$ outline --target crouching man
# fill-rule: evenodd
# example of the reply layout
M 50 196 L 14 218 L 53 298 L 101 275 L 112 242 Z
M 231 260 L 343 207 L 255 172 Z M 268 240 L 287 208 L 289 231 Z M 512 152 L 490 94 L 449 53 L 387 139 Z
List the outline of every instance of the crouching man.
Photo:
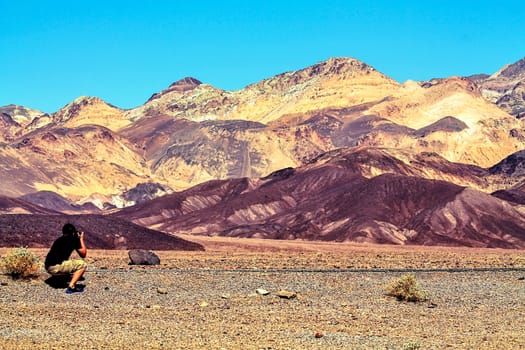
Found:
M 77 231 L 73 224 L 67 223 L 62 227 L 62 236 L 56 239 L 50 249 L 45 260 L 45 267 L 48 273 L 53 276 L 70 275 L 71 279 L 65 293 L 70 294 L 83 291 L 82 287 L 76 285 L 77 281 L 82 277 L 87 267 L 85 261 L 79 259 L 75 260 L 70 259 L 71 253 L 75 250 L 81 258 L 85 258 L 87 253 L 86 246 L 84 242 L 84 232 Z

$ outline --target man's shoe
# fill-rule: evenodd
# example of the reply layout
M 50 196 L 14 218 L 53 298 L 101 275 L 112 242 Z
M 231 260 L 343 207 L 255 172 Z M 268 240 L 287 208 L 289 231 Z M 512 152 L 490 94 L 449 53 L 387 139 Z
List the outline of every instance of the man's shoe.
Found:
M 66 294 L 80 293 L 84 291 L 84 288 L 82 287 L 76 286 L 73 288 L 67 287 L 66 292 Z

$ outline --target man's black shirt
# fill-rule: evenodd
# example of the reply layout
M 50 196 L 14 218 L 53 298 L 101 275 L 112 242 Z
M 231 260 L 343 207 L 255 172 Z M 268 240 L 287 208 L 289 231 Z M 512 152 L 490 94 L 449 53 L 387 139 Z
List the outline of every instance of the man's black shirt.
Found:
M 50 266 L 61 264 L 63 261 L 68 260 L 72 252 L 77 249 L 81 249 L 80 238 L 75 235 L 64 235 L 56 239 L 46 257 L 45 264 L 46 268 Z

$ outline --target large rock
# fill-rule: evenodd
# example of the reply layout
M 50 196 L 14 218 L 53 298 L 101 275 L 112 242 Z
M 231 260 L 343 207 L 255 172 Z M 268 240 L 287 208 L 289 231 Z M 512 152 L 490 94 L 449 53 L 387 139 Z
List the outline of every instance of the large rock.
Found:
M 160 263 L 160 258 L 154 253 L 153 252 L 141 249 L 136 249 L 134 250 L 130 250 L 128 253 L 130 260 L 130 265 L 159 265 Z

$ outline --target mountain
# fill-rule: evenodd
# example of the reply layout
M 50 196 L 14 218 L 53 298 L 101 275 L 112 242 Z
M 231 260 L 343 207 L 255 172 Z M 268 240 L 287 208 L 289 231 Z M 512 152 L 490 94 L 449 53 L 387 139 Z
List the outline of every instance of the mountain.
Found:
M 337 108 L 377 101 L 393 92 L 399 84 L 362 62 L 351 58 L 333 58 L 301 70 L 283 73 L 233 92 L 222 90 L 203 83 L 194 78 L 188 77 L 176 82 L 162 92 L 155 94 L 142 106 L 128 112 L 128 119 L 135 120 L 144 116 L 163 115 L 195 121 L 214 120 L 244 120 L 267 123 L 288 114 L 305 113 L 331 107 Z
M 179 191 L 209 180 L 242 177 L 260 177 L 282 168 L 298 166 L 323 153 L 341 147 L 366 146 L 380 146 L 408 150 L 415 154 L 422 152 L 436 153 L 450 161 L 486 167 L 490 167 L 515 151 L 525 148 L 525 131 L 522 123 L 484 98 L 479 89 L 471 80 L 457 77 L 422 83 L 410 82 L 400 85 L 367 65 L 354 59 L 338 58 L 328 60 L 302 70 L 284 73 L 234 92 L 219 90 L 192 78 L 185 78 L 152 97 L 145 105 L 127 112 L 131 124 L 120 130 L 121 134 L 141 148 L 154 177 Z
M 412 244 L 520 248 L 525 247 L 525 212 L 499 199 L 484 193 L 447 182 L 389 173 L 366 178 L 353 160 L 355 154 L 351 152 L 337 157 L 321 157 L 311 164 L 295 169 L 285 169 L 260 179 L 238 179 L 208 182 L 183 192 L 165 196 L 154 200 L 149 203 L 126 208 L 112 215 L 150 227 L 173 233 L 283 239 L 295 239 L 363 242 L 397 244 Z M 397 162 L 398 173 L 409 172 L 409 167 Z
M 209 180 L 248 177 L 257 178 L 286 167 L 297 167 L 328 151 L 343 147 L 367 146 L 406 150 L 414 155 L 423 152 L 437 154 L 451 162 L 467 164 L 488 168 L 513 153 L 525 148 L 525 130 L 523 123 L 486 100 L 475 83 L 468 79 L 455 77 L 419 83 L 409 81 L 401 85 L 362 62 L 351 58 L 333 58 L 301 70 L 283 73 L 233 92 L 218 89 L 190 77 L 179 80 L 153 96 L 142 106 L 125 112 L 95 97 L 80 97 L 57 112 L 35 118 L 0 148 L 0 164 L 16 163 L 15 158 L 22 159 L 19 169 L 0 172 L 2 176 L 11 177 L 14 171 L 19 171 L 24 175 L 1 193 L 13 196 L 44 190 L 50 190 L 78 202 L 94 193 L 106 196 L 117 196 L 141 183 L 154 182 L 180 191 Z M 83 133 L 89 128 L 98 128 L 100 134 L 110 135 L 115 142 L 89 142 L 85 148 L 79 147 L 74 137 L 56 137 L 66 130 Z M 70 168 L 86 168 L 89 177 L 69 184 L 59 177 L 57 182 L 47 172 L 65 173 L 64 178 L 73 178 Z M 20 128 L 6 117 L 3 123 L 14 130 Z M 490 192 L 501 188 L 486 186 Z M 64 155 L 75 155 L 74 160 Z M 54 137 L 60 141 L 50 142 Z
M 21 106 L 11 104 L 6 106 L 0 106 L 0 143 L 13 141 L 18 136 L 22 134 L 24 128 L 31 124 L 34 120 L 46 116 L 43 112 Z
M 482 89 L 484 95 L 491 101 L 510 114 L 518 118 L 525 118 L 525 57 L 520 60 L 512 64 L 507 65 L 494 74 L 478 82 Z
M 78 98 L 57 112 L 52 115 L 54 124 L 66 127 L 73 128 L 84 125 L 98 125 L 109 129 L 115 131 L 130 124 L 130 121 L 125 118 L 125 112 L 117 107 L 111 105 L 96 97 L 89 97 L 83 96 Z
M 44 115 L 44 113 L 38 110 L 32 109 L 22 106 L 12 104 L 5 106 L 0 106 L 0 114 L 4 114 L 9 116 L 13 121 L 22 126 L 30 124 L 34 119 Z
M 299 70 L 282 73 L 235 91 L 225 91 L 188 76 L 152 95 L 142 106 L 125 111 L 96 97 L 80 97 L 55 113 L 47 114 L 17 106 L 8 106 L 0 108 L 0 194 L 52 212 L 37 215 L 56 215 L 85 213 L 102 214 L 167 232 L 235 236 L 363 241 L 402 244 L 430 244 L 480 246 L 521 247 L 522 217 L 523 152 L 525 148 L 525 121 L 520 119 L 519 100 L 523 75 L 523 61 L 517 62 L 490 76 L 452 77 L 400 84 L 363 62 L 352 58 L 333 58 Z M 30 208 L 21 206 L 9 213 L 32 212 Z
M 127 190 L 149 179 L 149 171 L 141 158 L 126 139 L 104 127 L 93 125 L 86 125 L 74 128 L 49 125 L 41 129 L 31 132 L 9 144 L 0 144 L 0 175 L 3 184 L 2 194 L 14 197 L 44 190 L 53 191 L 72 200 L 78 200 L 94 193 L 111 194 Z

